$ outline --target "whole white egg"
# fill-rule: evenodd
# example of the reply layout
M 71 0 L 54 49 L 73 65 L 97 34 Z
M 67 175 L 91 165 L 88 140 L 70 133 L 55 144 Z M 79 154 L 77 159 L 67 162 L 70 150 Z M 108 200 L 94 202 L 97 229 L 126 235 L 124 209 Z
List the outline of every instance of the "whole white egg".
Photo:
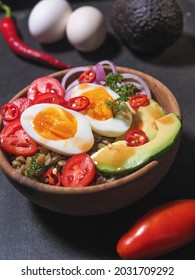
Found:
M 86 52 L 92 51 L 96 49 L 101 46 L 105 39 L 107 34 L 106 23 L 103 15 L 100 10 L 92 6 L 83 6 L 76 9 L 71 15 L 68 19 L 66 33 L 67 31 L 67 37 L 70 43 L 77 49 L 81 51 Z
M 81 111 L 86 117 L 89 121 L 91 125 L 93 131 L 100 135 L 108 137 L 116 137 L 120 136 L 126 132 L 130 127 L 132 123 L 132 115 L 130 110 L 128 106 L 124 103 L 124 107 L 125 105 L 127 110 L 118 112 L 114 117 L 112 110 L 106 103 L 108 101 L 112 101 L 118 98 L 120 96 L 110 89 L 110 88 L 99 85 L 88 83 L 83 83 L 74 87 L 71 93 L 71 97 L 81 96 L 85 96 L 89 98 L 90 102 L 89 106 L 85 110 Z
M 40 43 L 52 43 L 57 41 L 63 38 L 66 34 L 66 27 L 68 19 L 72 12 L 72 8 L 68 1 L 64 0 L 40 0 L 34 7 L 31 11 L 29 17 L 28 22 L 28 26 L 30 34 L 37 39 Z
M 94 139 L 90 124 L 87 119 L 83 115 L 78 112 L 72 110 L 66 109 L 60 105 L 43 103 L 34 105 L 26 109 L 22 114 L 20 118 L 21 124 L 23 128 L 26 132 L 34 141 L 52 151 L 56 152 L 60 154 L 69 155 L 80 154 L 78 153 L 86 152 L 90 150 L 94 143 Z

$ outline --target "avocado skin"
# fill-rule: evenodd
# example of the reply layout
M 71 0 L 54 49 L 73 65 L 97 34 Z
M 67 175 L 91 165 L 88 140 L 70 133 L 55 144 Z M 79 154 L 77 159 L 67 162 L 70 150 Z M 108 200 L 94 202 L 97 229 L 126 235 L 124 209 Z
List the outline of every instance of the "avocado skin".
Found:
M 113 2 L 110 11 L 110 21 L 112 26 L 114 30 L 127 46 L 132 49 L 138 51 L 148 53 L 154 52 L 158 52 L 162 50 L 175 42 L 179 38 L 182 33 L 183 27 L 183 13 L 177 2 L 174 0 L 117 0 Z

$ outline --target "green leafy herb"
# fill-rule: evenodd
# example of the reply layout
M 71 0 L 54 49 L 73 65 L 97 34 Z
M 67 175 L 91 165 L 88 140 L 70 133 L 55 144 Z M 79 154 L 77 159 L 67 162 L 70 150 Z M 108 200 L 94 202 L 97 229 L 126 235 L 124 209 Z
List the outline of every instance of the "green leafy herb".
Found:
M 109 72 L 106 76 L 106 86 L 107 86 L 114 91 L 118 90 L 118 88 L 117 84 L 122 82 L 123 77 L 122 76 L 121 74 L 115 73 L 110 72 L 110 74 Z
M 135 95 L 135 93 L 139 91 L 134 85 L 130 83 L 126 84 L 122 84 L 123 77 L 122 75 L 118 73 L 115 73 L 109 72 L 106 77 L 106 81 L 105 85 L 107 86 L 118 94 L 119 96 L 118 98 L 112 101 L 110 101 L 106 102 L 106 105 L 112 108 L 112 109 L 114 116 L 119 112 L 121 111 L 125 111 L 126 109 L 124 102 L 128 102 L 131 96 Z
M 40 154 L 41 153 L 38 153 L 34 155 L 31 159 L 31 163 L 28 169 L 27 170 L 27 177 L 32 178 L 30 179 L 35 178 L 36 178 L 42 175 L 48 168 L 48 166 L 44 165 L 42 165 L 38 162 L 36 160 Z

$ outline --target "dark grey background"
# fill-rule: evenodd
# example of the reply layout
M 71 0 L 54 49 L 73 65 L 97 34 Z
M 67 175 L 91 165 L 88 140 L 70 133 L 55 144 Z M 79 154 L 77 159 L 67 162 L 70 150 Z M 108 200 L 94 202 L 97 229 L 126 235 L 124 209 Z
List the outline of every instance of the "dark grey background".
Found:
M 132 224 L 138 218 L 148 210 L 161 203 L 176 199 L 187 198 L 195 198 L 195 129 L 194 125 L 195 117 L 195 0 L 178 0 L 183 11 L 184 17 L 184 28 L 182 37 L 173 45 L 158 55 L 142 56 L 132 52 L 125 46 L 121 42 L 114 33 L 109 22 L 109 9 L 112 1 L 71 1 L 73 8 L 88 4 L 99 8 L 107 18 L 108 34 L 105 44 L 97 51 L 84 54 L 72 48 L 65 38 L 58 43 L 49 45 L 41 45 L 30 36 L 27 26 L 28 18 L 31 9 L 39 1 L 4 1 L 12 6 L 13 14 L 24 41 L 37 49 L 43 50 L 74 66 L 93 64 L 104 59 L 110 59 L 118 65 L 133 68 L 147 73 L 162 81 L 172 90 L 181 106 L 183 117 L 183 132 L 180 150 L 174 163 L 167 175 L 153 191 L 135 204 L 114 213 L 90 217 L 76 217 L 57 214 L 41 208 L 33 204 L 15 190 L 1 171 L 0 196 L 0 259 L 100 259 L 119 259 L 115 251 L 115 246 L 118 239 Z M 4 104 L 16 93 L 28 84 L 35 78 L 52 73 L 53 69 L 41 66 L 23 59 L 14 54 L 6 44 L 0 34 L 0 105 Z M 170 254 L 162 256 L 161 259 L 195 259 L 195 241 L 183 248 L 177 250 Z M 1 11 L 0 18 L 4 15 Z

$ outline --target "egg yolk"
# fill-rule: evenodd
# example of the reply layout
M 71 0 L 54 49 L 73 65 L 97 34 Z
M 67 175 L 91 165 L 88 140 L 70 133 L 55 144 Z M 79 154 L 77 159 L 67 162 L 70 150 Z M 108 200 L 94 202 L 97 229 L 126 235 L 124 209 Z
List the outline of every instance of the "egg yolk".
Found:
M 74 135 L 77 131 L 77 126 L 78 124 L 76 118 L 71 114 L 62 108 L 56 107 L 47 107 L 49 108 L 45 108 L 38 113 L 34 119 L 33 123 L 34 127 L 35 130 L 43 137 L 48 139 L 57 140 L 67 139 L 73 137 Z
M 83 111 L 82 112 L 87 115 L 97 120 L 103 121 L 109 119 L 113 117 L 112 109 L 107 105 L 106 104 L 107 101 L 112 101 L 114 100 L 104 88 L 99 87 L 99 88 L 92 89 L 83 93 L 82 95 L 88 97 L 90 101 L 90 103 L 88 107 Z

